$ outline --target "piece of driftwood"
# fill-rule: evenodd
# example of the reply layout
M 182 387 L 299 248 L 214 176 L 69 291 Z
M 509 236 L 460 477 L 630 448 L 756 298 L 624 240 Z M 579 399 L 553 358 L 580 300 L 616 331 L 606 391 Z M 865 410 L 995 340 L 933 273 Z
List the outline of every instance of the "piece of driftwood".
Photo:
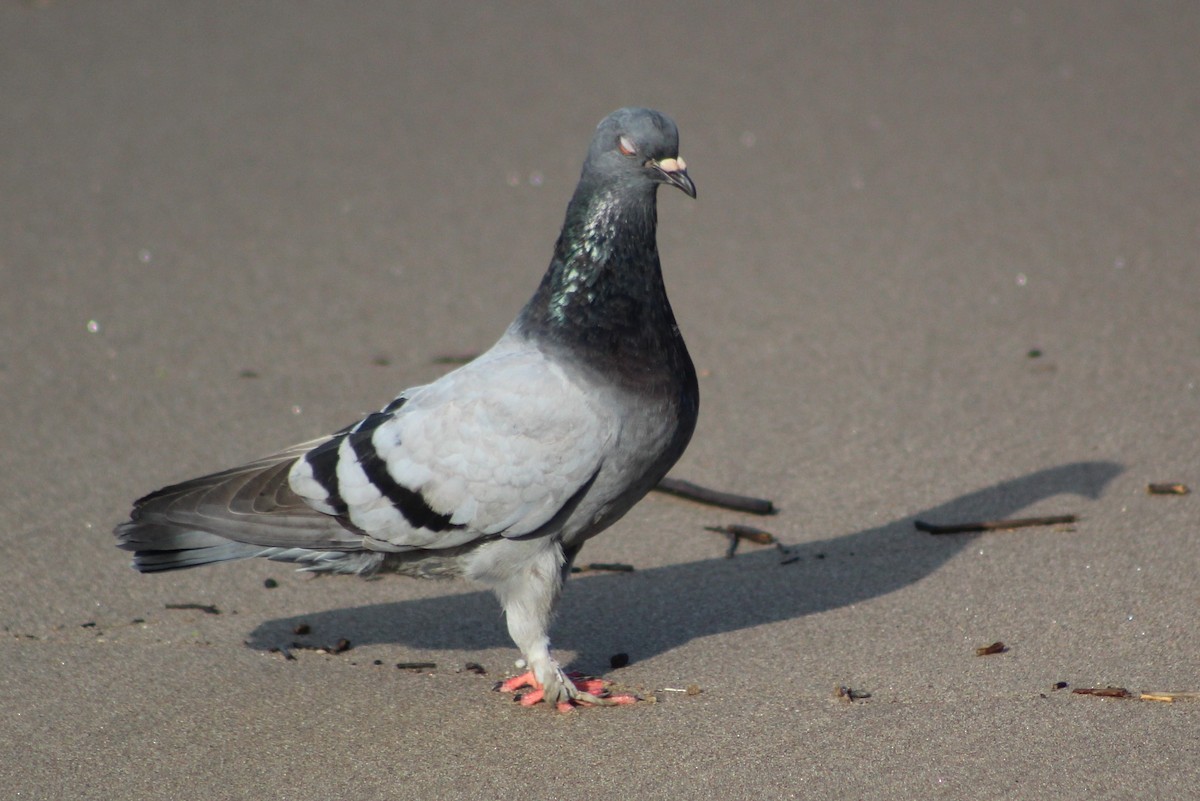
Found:
M 669 494 L 702 503 L 757 515 L 773 515 L 778 511 L 771 500 L 710 489 L 684 480 L 667 477 L 662 479 L 654 489 Z

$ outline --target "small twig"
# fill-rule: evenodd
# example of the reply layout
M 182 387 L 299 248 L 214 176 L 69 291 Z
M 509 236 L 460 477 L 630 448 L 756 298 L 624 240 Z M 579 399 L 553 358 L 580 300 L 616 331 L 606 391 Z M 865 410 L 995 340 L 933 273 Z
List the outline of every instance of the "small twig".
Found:
M 764 530 L 751 526 L 739 524 L 731 524 L 724 526 L 706 526 L 704 530 L 748 540 L 754 543 L 762 545 L 770 545 L 776 542 L 774 535 Z
M 780 565 L 785 565 L 795 563 L 801 559 L 800 555 L 795 553 L 794 552 L 777 541 L 775 545 L 780 554 Z
M 770 532 L 747 525 L 737 524 L 731 524 L 724 526 L 706 526 L 705 530 L 725 535 L 730 541 L 724 558 L 733 558 L 736 553 L 742 539 L 763 545 L 777 544 L 777 540 Z
M 480 354 L 476 353 L 462 353 L 460 354 L 444 354 L 435 356 L 431 359 L 431 363 L 437 365 L 460 365 L 468 363 L 476 358 Z
M 1144 700 L 1171 703 L 1177 700 L 1200 700 L 1200 692 L 1142 692 L 1139 696 L 1139 700 Z
M 918 520 L 913 523 L 917 530 L 936 535 L 1015 529 L 1024 527 L 1057 525 L 1074 523 L 1078 521 L 1078 516 L 1074 515 L 1053 516 L 969 522 L 957 524 L 941 525 L 933 524 Z
M 216 605 L 209 604 L 189 603 L 165 603 L 164 608 L 170 610 L 197 610 L 212 615 L 217 615 L 222 614 Z
M 740 544 L 740 538 L 734 534 L 725 532 L 728 539 L 728 545 L 726 549 L 725 556 L 726 559 L 730 559 L 734 558 Z
M 985 656 L 1003 653 L 1009 650 L 1007 646 L 1002 641 L 997 641 L 989 645 L 976 648 L 975 652 L 977 656 Z
M 772 515 L 778 512 L 772 501 L 768 500 L 710 489 L 687 481 L 667 477 L 662 479 L 654 489 L 693 501 L 757 515 Z
M 1072 690 L 1072 694 L 1089 695 L 1108 698 L 1130 698 L 1134 696 L 1128 689 L 1121 687 L 1110 687 L 1103 688 L 1080 688 Z
M 436 669 L 437 665 L 435 662 L 417 662 L 402 662 L 396 663 L 396 669 L 420 671 Z
M 1186 495 L 1190 493 L 1190 489 L 1187 485 L 1180 483 L 1150 483 L 1147 488 L 1148 493 L 1154 495 Z

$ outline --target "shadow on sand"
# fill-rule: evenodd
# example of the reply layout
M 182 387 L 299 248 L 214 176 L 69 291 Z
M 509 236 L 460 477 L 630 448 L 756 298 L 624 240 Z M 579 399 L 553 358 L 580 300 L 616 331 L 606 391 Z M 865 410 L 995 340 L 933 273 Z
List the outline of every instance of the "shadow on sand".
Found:
M 936 537 L 914 531 L 913 519 L 941 522 L 1010 517 L 1044 498 L 1066 493 L 1096 499 L 1124 467 L 1112 462 L 1078 462 L 1050 468 L 996 484 L 880 526 L 834 538 L 794 545 L 788 550 L 800 560 L 783 566 L 775 549 L 745 550 L 734 559 L 717 558 L 633 572 L 575 576 L 566 587 L 553 633 L 555 646 L 577 652 L 575 664 L 585 669 L 603 669 L 618 635 L 620 649 L 640 660 L 668 651 L 697 638 L 795 618 L 882 596 L 919 581 L 971 544 L 978 535 Z M 493 594 L 483 590 L 433 598 L 339 609 L 267 621 L 252 632 L 248 645 L 263 649 L 291 643 L 293 627 L 302 621 L 318 632 L 349 639 L 354 645 L 393 643 L 421 650 L 477 650 L 511 646 Z M 598 610 L 603 622 L 595 624 Z

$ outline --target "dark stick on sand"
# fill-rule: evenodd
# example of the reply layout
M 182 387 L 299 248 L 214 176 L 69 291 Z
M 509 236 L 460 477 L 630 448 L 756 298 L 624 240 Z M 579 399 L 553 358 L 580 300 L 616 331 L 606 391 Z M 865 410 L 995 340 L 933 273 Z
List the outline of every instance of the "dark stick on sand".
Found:
M 661 480 L 655 490 L 701 503 L 717 506 L 737 511 L 760 515 L 774 515 L 777 511 L 772 501 L 768 500 L 709 489 L 687 481 L 667 477 Z
M 937 525 L 918 520 L 913 523 L 917 530 L 937 535 L 1003 530 L 1035 526 L 1057 525 L 1075 523 L 1079 518 L 1075 515 L 1053 516 L 970 522 L 946 525 Z

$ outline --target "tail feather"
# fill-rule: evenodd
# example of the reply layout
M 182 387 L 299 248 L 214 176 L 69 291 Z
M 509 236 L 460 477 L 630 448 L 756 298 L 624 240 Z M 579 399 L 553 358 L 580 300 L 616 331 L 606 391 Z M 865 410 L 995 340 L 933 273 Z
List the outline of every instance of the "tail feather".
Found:
M 264 552 L 262 547 L 228 540 L 202 532 L 180 531 L 177 537 L 176 532 L 163 531 L 159 528 L 161 536 L 156 542 L 147 542 L 137 547 L 134 554 L 134 567 L 141 572 L 159 572 L 257 556 Z M 208 545 L 192 545 L 184 547 L 184 541 L 195 542 L 198 536 L 209 536 L 213 542 Z M 118 536 L 123 536 L 122 528 L 136 526 L 128 522 L 117 529 Z M 121 547 L 129 549 L 123 541 Z M 170 548 L 163 547 L 169 542 Z
M 144 572 L 155 572 L 262 555 L 277 559 L 313 563 L 310 569 L 362 572 L 368 565 L 345 571 L 349 563 L 334 567 L 336 560 L 326 557 L 327 566 L 320 566 L 320 557 L 303 557 L 308 553 L 349 555 L 363 549 L 363 535 L 347 519 L 315 510 L 291 490 L 287 478 L 294 461 L 324 440 L 299 445 L 270 457 L 239 467 L 165 487 L 136 501 L 129 519 L 114 530 L 120 548 L 134 552 L 133 567 Z
M 367 577 L 375 575 L 383 564 L 386 558 L 384 553 L 367 551 L 348 552 L 344 551 L 320 551 L 301 548 L 281 549 L 272 547 L 255 554 L 276 561 L 295 562 L 304 566 L 298 569 L 304 572 L 351 574 Z

